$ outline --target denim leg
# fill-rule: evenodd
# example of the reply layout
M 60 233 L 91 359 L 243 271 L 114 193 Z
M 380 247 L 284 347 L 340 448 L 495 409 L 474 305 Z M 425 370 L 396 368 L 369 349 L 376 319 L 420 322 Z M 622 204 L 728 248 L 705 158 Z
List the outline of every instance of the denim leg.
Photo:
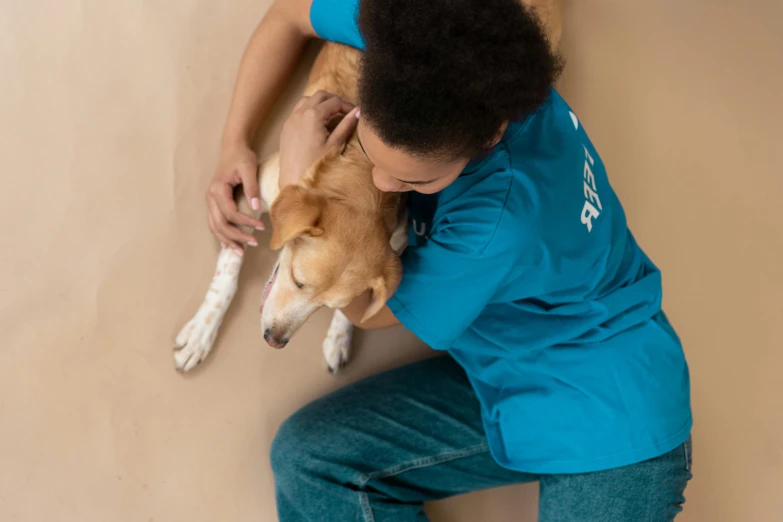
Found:
M 424 522 L 423 502 L 486 488 L 535 480 L 534 476 L 507 470 L 496 464 L 489 453 L 481 420 L 479 404 L 464 372 L 450 356 L 440 356 L 368 378 L 339 390 L 306 406 L 283 423 L 273 443 L 271 461 L 275 477 L 278 514 L 280 522 Z
M 685 500 L 683 495 L 687 483 L 691 477 L 691 440 L 660 457 L 637 464 L 601 472 L 572 475 L 547 475 L 541 477 L 539 516 L 539 522 L 671 522 L 680 511 Z

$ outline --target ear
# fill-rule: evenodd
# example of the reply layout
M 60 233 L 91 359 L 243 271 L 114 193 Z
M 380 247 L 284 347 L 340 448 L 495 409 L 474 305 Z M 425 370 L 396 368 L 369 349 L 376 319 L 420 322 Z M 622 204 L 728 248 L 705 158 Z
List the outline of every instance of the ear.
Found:
M 270 219 L 272 223 L 273 232 L 269 247 L 273 250 L 278 250 L 291 240 L 303 235 L 318 236 L 322 234 L 324 230 L 317 226 L 325 204 L 325 198 L 311 190 L 295 185 L 283 188 L 270 208 Z
M 372 293 L 370 304 L 364 314 L 361 320 L 362 323 L 370 319 L 380 311 L 396 290 L 402 278 L 402 269 L 400 260 L 398 256 L 390 253 L 385 264 L 383 274 L 373 279 L 370 283 L 370 289 Z

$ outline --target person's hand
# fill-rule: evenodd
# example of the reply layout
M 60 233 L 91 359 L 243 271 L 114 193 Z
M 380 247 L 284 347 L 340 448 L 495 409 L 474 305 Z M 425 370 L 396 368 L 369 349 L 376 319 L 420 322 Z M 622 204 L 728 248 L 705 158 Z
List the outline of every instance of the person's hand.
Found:
M 309 168 L 331 147 L 344 145 L 355 129 L 358 121 L 358 108 L 336 95 L 323 91 L 319 91 L 314 94 L 301 100 L 283 126 L 280 142 L 280 175 L 279 184 L 280 188 L 299 182 Z M 330 134 L 327 125 L 338 114 L 346 115 Z
M 209 228 L 225 248 L 232 248 L 241 256 L 244 250 L 243 245 L 258 246 L 254 237 L 241 231 L 237 226 L 244 225 L 263 231 L 264 223 L 238 211 L 233 192 L 236 186 L 242 184 L 245 196 L 253 209 L 260 209 L 260 196 L 257 177 L 257 155 L 249 146 L 241 144 L 223 150 L 217 169 L 206 194 L 208 210 Z

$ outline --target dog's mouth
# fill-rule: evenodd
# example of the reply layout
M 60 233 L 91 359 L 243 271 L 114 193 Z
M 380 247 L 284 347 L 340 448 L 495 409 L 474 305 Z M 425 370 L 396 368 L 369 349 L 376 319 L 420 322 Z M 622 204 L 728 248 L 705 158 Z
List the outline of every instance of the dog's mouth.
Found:
M 279 264 L 276 265 L 272 275 L 266 285 L 263 292 L 261 300 L 260 309 L 259 311 L 262 312 L 266 301 L 271 291 L 273 285 L 276 280 L 279 268 Z

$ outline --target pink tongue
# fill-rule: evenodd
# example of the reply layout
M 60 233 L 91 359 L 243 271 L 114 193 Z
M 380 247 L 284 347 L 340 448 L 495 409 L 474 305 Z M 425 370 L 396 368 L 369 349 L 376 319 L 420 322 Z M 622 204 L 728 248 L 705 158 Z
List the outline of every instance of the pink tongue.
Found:
M 271 278 L 267 284 L 262 295 L 260 309 L 259 311 L 261 312 L 266 301 L 277 276 L 277 270 L 276 268 Z

